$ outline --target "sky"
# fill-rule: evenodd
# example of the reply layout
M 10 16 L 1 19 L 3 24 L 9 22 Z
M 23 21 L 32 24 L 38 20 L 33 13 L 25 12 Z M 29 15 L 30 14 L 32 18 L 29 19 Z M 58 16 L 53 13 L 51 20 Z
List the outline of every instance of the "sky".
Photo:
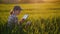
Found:
M 25 2 L 30 3 L 34 3 L 45 2 L 53 2 L 60 1 L 60 0 L 0 0 L 0 3 L 2 1 L 4 3 L 18 3 L 23 2 L 21 3 Z

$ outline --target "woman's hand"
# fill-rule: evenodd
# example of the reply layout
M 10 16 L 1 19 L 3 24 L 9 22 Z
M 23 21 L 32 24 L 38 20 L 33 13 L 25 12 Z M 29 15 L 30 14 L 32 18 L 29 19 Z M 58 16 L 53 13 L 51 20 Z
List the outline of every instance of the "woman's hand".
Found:
M 28 26 L 31 26 L 31 21 L 27 21 L 26 26 L 25 24 L 25 28 L 28 28 Z
M 23 19 L 18 23 L 22 24 L 25 20 L 26 19 Z

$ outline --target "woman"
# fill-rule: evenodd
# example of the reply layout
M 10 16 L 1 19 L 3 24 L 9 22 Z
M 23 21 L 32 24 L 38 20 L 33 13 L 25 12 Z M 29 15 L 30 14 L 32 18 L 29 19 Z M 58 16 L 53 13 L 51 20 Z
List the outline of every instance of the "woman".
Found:
M 10 30 L 10 33 L 8 34 L 12 34 L 11 33 L 14 28 L 16 24 L 17 25 L 19 26 L 18 29 L 19 31 L 20 29 L 20 34 L 22 34 L 23 33 L 22 28 L 23 30 L 22 23 L 26 20 L 22 19 L 22 20 L 18 22 L 17 14 L 18 15 L 19 15 L 21 11 L 22 10 L 20 6 L 14 6 L 14 8 L 12 10 L 8 19 L 8 26 Z M 26 24 L 25 26 L 26 28 L 26 25 L 30 24 L 29 20 Z M 18 23 L 19 23 L 19 24 L 18 25 Z
M 8 19 L 8 26 L 10 30 L 10 34 L 12 31 L 12 29 L 16 26 L 14 25 L 18 25 L 18 20 L 17 15 L 19 15 L 21 11 L 22 10 L 20 6 L 14 6 L 14 8 L 12 10 Z M 24 20 L 23 18 L 19 23 L 22 24 Z

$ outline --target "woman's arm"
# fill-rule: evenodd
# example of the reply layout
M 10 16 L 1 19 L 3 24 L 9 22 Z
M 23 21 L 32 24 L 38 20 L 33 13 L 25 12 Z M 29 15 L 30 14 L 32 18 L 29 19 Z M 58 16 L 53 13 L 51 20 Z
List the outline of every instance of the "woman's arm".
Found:
M 26 20 L 22 19 L 18 22 L 21 24 Z

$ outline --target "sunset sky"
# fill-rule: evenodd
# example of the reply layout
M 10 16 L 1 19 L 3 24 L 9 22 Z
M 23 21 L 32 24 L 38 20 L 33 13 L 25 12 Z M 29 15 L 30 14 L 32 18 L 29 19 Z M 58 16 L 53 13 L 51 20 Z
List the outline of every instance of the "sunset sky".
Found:
M 46 2 L 60 2 L 60 0 L 0 0 L 0 2 L 9 3 L 35 3 Z

